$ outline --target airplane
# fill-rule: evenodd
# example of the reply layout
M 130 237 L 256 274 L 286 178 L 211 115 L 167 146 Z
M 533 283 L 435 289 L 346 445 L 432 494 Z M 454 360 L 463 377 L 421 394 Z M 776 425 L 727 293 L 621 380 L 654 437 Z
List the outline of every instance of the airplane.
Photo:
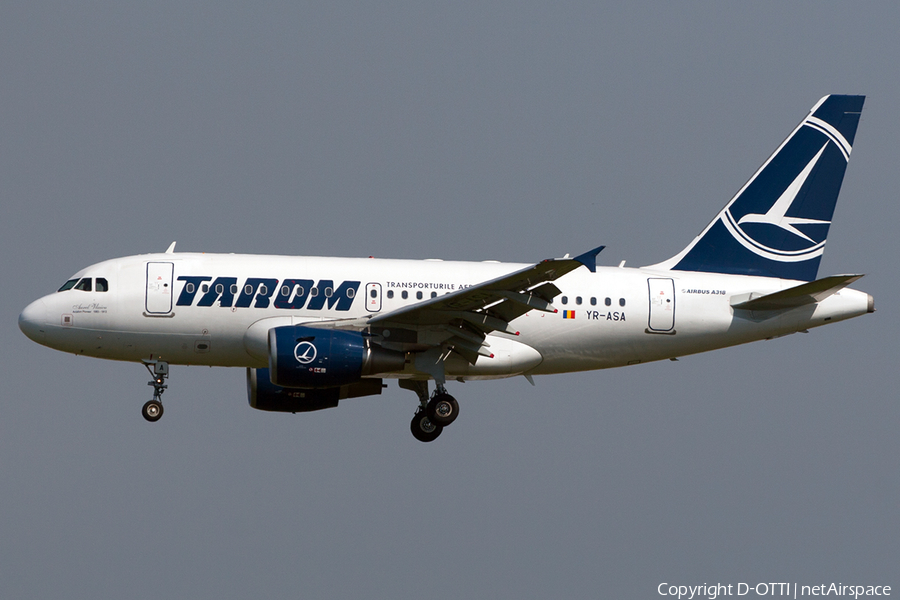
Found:
M 410 428 L 417 441 L 432 442 L 459 416 L 459 402 L 447 391 L 447 383 L 523 376 L 534 386 L 533 376 L 611 368 L 663 360 L 795 333 L 874 312 L 873 296 L 847 287 L 863 275 L 846 274 L 816 277 L 864 102 L 864 96 L 832 95 L 823 97 L 701 233 L 673 258 L 641 268 L 596 266 L 603 245 L 580 254 L 528 264 L 514 263 L 189 253 L 176 253 L 174 241 L 165 252 L 106 260 L 77 272 L 56 291 L 33 302 L 19 316 L 19 329 L 33 341 L 57 350 L 106 359 L 143 363 L 152 377 L 153 397 L 142 408 L 143 417 L 152 423 L 161 418 L 170 365 L 201 365 L 246 368 L 249 406 L 264 411 L 299 413 L 337 407 L 342 400 L 381 394 L 390 378 L 419 399 Z

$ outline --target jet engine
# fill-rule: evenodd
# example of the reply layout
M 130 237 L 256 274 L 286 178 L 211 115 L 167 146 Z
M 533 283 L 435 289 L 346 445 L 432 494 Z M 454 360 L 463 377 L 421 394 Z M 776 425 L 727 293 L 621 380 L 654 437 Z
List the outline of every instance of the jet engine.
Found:
M 248 401 L 251 407 L 260 410 L 278 412 L 308 412 L 336 407 L 341 399 L 381 394 L 382 386 L 382 379 L 364 379 L 352 384 L 329 388 L 315 389 L 284 388 L 271 383 L 268 369 L 259 369 L 247 368 Z
M 271 383 L 279 387 L 312 389 L 335 388 L 360 381 L 363 376 L 403 370 L 406 361 L 404 353 L 382 348 L 359 332 L 316 328 L 297 325 L 272 328 L 268 334 L 269 357 L 269 375 Z

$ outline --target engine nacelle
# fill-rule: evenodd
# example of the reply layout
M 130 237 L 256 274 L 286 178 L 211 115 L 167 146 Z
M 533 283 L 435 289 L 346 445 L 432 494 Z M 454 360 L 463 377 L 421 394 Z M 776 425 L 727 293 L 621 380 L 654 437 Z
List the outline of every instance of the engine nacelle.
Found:
M 298 325 L 272 328 L 268 335 L 269 355 L 269 374 L 272 384 L 280 387 L 314 389 L 333 388 L 358 382 L 363 376 L 403 370 L 405 363 L 405 353 L 387 350 L 373 343 L 359 332 L 316 328 Z
M 381 394 L 383 386 L 381 379 L 363 379 L 355 383 L 338 387 L 321 389 L 302 389 L 281 387 L 271 383 L 268 369 L 259 369 L 247 368 L 248 399 L 250 406 L 258 410 L 280 412 L 308 412 L 336 407 L 341 399 Z

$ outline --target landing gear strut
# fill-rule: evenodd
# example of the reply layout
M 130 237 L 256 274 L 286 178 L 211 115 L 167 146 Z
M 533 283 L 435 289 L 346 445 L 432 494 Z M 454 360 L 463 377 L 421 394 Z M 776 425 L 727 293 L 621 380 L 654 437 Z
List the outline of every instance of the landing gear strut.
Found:
M 153 378 L 148 384 L 154 387 L 154 394 L 152 399 L 145 403 L 142 409 L 142 414 L 145 419 L 150 422 L 158 421 L 162 417 L 164 410 L 161 400 L 161 396 L 168 387 L 165 382 L 169 375 L 169 366 L 167 362 L 154 360 L 142 360 L 144 365 Z
M 430 442 L 437 438 L 442 432 L 444 427 L 452 423 L 458 415 L 459 405 L 455 398 L 448 394 L 443 384 L 438 383 L 433 395 L 429 397 L 427 381 L 413 380 L 399 380 L 400 388 L 408 389 L 415 392 L 419 398 L 420 403 L 411 422 L 411 432 L 416 439 L 423 442 Z

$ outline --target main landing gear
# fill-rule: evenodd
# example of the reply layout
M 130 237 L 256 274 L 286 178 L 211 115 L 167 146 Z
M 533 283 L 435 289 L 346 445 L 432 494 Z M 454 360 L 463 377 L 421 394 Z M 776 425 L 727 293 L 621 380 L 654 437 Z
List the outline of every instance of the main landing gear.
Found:
M 169 366 L 167 362 L 152 360 L 143 360 L 142 362 L 148 370 L 153 378 L 148 384 L 154 387 L 154 394 L 152 399 L 145 403 L 142 409 L 142 414 L 145 419 L 150 422 L 156 422 L 162 417 L 164 410 L 161 400 L 161 396 L 168 387 L 165 382 L 169 375 Z
M 411 432 L 416 439 L 422 442 L 430 442 L 437 438 L 442 432 L 444 427 L 448 426 L 457 418 L 459 411 L 459 405 L 456 399 L 447 392 L 443 384 L 438 383 L 434 392 L 429 399 L 427 381 L 409 380 L 400 380 L 400 387 L 413 391 L 419 396 L 420 404 L 411 422 Z

